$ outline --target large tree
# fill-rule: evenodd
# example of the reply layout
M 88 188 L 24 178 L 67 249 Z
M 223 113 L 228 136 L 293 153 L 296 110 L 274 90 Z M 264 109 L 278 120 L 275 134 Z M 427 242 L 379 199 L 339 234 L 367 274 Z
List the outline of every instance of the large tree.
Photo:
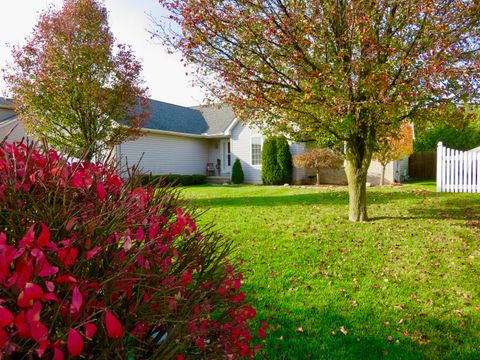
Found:
M 16 109 L 27 132 L 47 139 L 52 145 L 67 149 L 77 156 L 84 156 L 89 160 L 106 148 L 140 135 L 139 128 L 147 116 L 146 89 L 140 76 L 141 65 L 127 45 L 115 45 L 115 40 L 109 29 L 107 11 L 100 1 L 92 0 L 65 0 L 63 7 L 59 10 L 51 7 L 41 14 L 33 33 L 23 46 L 13 48 L 14 61 L 7 70 L 5 78 L 8 84 Z
M 478 101 L 479 89 L 480 5 L 477 1 L 459 0 L 177 0 L 159 0 L 171 12 L 170 23 L 159 22 L 156 34 L 174 49 L 179 49 L 189 63 L 198 65 L 197 79 L 216 97 L 231 104 L 239 117 L 267 128 L 285 133 L 296 139 L 323 139 L 346 144 L 347 175 L 349 184 L 349 219 L 355 221 L 367 220 L 366 197 L 366 175 L 377 140 L 399 127 L 404 118 L 415 119 L 429 108 L 440 112 L 449 102 L 462 103 Z

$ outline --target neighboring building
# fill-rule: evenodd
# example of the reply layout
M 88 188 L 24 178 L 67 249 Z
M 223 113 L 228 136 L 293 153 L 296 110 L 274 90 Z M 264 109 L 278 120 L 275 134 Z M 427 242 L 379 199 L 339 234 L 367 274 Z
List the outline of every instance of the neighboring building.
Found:
M 123 165 L 133 165 L 138 164 L 141 171 L 154 174 L 205 174 L 226 179 L 230 177 L 234 161 L 239 157 L 244 172 L 245 182 L 261 184 L 261 153 L 264 138 L 257 127 L 248 125 L 237 120 L 232 110 L 227 105 L 215 106 L 201 106 L 189 108 L 158 101 L 150 100 L 151 113 L 150 117 L 143 127 L 144 136 L 117 146 L 115 150 Z M 19 140 L 25 136 L 25 132 L 12 108 L 11 102 L 0 97 L 0 140 L 9 134 L 9 141 Z M 392 163 L 387 166 L 385 178 L 386 183 L 403 180 L 409 162 L 401 161 Z M 327 170 L 323 173 L 322 182 L 336 184 L 346 183 L 345 170 Z M 313 170 L 294 168 L 293 183 L 314 183 L 315 174 Z M 378 163 L 372 162 L 369 171 L 369 183 L 379 184 L 381 169 Z M 293 156 L 305 152 L 305 144 L 291 144 L 290 149 Z

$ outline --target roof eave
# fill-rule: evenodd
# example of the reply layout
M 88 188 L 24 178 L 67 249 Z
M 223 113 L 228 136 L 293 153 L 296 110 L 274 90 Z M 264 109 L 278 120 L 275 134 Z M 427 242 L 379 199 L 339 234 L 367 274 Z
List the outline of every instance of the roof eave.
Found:
M 203 139 L 219 138 L 223 138 L 228 137 L 228 135 L 222 134 L 204 134 L 206 133 L 200 134 L 184 133 L 165 130 L 152 129 L 148 128 L 142 128 L 141 130 L 145 132 L 157 134 L 161 134 L 168 135 L 185 137 Z

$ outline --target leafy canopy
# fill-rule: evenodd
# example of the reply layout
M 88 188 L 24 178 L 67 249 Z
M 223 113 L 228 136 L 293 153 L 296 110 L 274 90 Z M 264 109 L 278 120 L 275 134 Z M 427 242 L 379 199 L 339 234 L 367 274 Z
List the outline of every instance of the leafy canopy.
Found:
M 333 169 L 338 169 L 342 167 L 343 161 L 342 157 L 340 156 L 332 150 L 327 148 L 311 148 L 303 154 L 293 156 L 293 162 L 296 167 L 303 168 L 307 168 L 320 169 L 324 168 Z
M 140 136 L 139 128 L 147 117 L 148 113 L 145 99 L 147 91 L 140 76 L 141 65 L 127 46 L 120 44 L 115 47 L 115 40 L 109 29 L 106 8 L 95 0 L 66 0 L 61 9 L 50 8 L 40 15 L 39 21 L 24 46 L 12 48 L 14 61 L 7 70 L 5 78 L 9 86 L 17 110 L 28 133 L 47 138 L 52 145 L 65 148 L 77 155 L 83 155 L 90 159 L 104 148 Z
M 181 26 L 181 34 L 166 30 L 167 26 L 161 23 L 155 34 L 174 47 L 179 49 L 188 61 L 199 66 L 198 79 L 210 92 L 212 96 L 229 102 L 243 119 L 250 119 L 302 138 L 332 137 L 337 140 L 352 142 L 358 139 L 377 140 L 390 126 L 399 127 L 401 118 L 419 116 L 426 107 L 441 108 L 452 102 L 478 101 L 479 93 L 478 83 L 480 31 L 480 6 L 477 2 L 454 0 L 432 1 L 423 0 L 383 1 L 348 0 L 344 1 L 237 0 L 229 1 L 188 0 L 184 1 L 160 0 L 161 4 L 172 12 L 171 20 Z
M 397 160 L 410 155 L 413 151 L 413 131 L 411 125 L 407 122 L 403 122 L 400 130 L 398 133 L 382 138 L 378 143 L 378 147 L 373 157 L 384 167 L 392 161 Z
M 452 102 L 457 104 L 478 103 L 480 98 L 479 70 L 480 66 L 480 2 L 469 0 L 326 0 L 159 0 L 171 13 L 171 23 L 159 23 L 155 33 L 173 50 L 179 49 L 188 62 L 198 65 L 197 81 L 214 97 L 230 103 L 240 119 L 256 122 L 262 127 L 286 134 L 298 140 L 323 140 L 346 143 L 346 171 L 349 184 L 349 219 L 357 221 L 366 219 L 366 176 L 376 144 L 382 138 L 399 129 L 403 119 L 420 120 L 426 112 L 443 112 Z M 181 28 L 179 33 L 169 30 Z

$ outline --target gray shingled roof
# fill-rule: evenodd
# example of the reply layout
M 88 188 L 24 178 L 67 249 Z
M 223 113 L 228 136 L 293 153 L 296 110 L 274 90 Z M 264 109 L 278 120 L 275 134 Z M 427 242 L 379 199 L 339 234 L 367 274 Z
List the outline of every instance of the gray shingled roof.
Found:
M 149 104 L 151 113 L 149 118 L 143 127 L 149 129 L 186 133 L 199 135 L 208 132 L 208 125 L 200 112 L 194 109 L 184 107 L 150 99 Z
M 232 109 L 228 105 L 222 104 L 217 105 L 203 106 L 192 107 L 201 112 L 207 123 L 209 127 L 208 132 L 209 135 L 223 133 L 235 119 L 235 115 Z
M 210 135 L 223 133 L 228 127 L 234 119 L 234 115 L 231 109 L 227 105 L 217 106 L 210 106 L 204 107 L 202 106 L 189 108 L 149 99 L 151 113 L 149 118 L 143 127 L 147 129 L 159 130 L 176 132 L 200 135 L 205 134 Z
M 8 109 L 0 108 L 0 123 L 6 121 L 14 119 L 18 115 L 12 110 Z
M 159 130 L 200 135 L 204 134 L 211 135 L 223 133 L 233 121 L 235 117 L 231 108 L 226 105 L 201 106 L 189 108 L 149 99 L 149 104 L 151 113 L 149 118 L 143 127 L 147 129 Z M 14 117 L 15 113 L 12 109 L 12 103 L 10 99 L 0 97 L 0 122 L 8 120 Z

